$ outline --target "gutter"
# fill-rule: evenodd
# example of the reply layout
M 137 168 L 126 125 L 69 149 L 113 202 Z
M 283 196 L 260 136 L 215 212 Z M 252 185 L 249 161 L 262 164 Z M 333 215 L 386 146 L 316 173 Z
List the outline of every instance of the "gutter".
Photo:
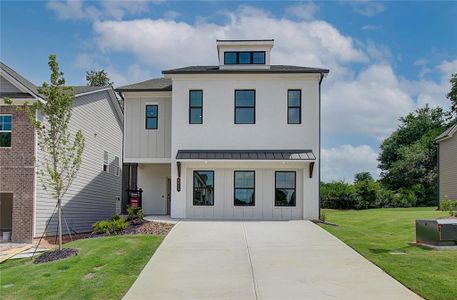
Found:
M 321 122 L 321 84 L 326 73 L 322 72 L 320 73 L 319 88 L 319 149 L 318 158 L 319 166 L 318 187 L 318 206 L 319 204 L 318 213 L 318 218 L 320 221 L 321 215 L 321 189 L 320 191 L 321 185 Z

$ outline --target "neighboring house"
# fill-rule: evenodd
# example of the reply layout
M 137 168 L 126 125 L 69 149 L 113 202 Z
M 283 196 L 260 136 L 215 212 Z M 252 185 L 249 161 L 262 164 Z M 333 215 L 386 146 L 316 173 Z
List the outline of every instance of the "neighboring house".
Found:
M 124 162 L 132 165 L 136 181 L 129 184 L 143 189 L 143 209 L 145 214 L 170 214 L 174 218 L 219 219 L 254 219 L 269 220 L 314 219 L 319 218 L 320 120 L 320 88 L 323 77 L 329 72 L 325 69 L 270 64 L 270 55 L 274 40 L 217 40 L 218 66 L 193 66 L 163 71 L 165 78 L 158 78 L 118 88 L 124 99 Z
M 439 159 L 439 200 L 448 199 L 457 200 L 457 124 L 455 124 L 449 128 L 435 139 L 438 145 Z
M 55 233 L 57 219 L 53 211 L 56 205 L 56 200 L 43 190 L 41 182 L 36 173 L 35 157 L 38 163 L 43 154 L 37 146 L 37 136 L 24 111 L 16 111 L 16 106 L 25 104 L 23 102 L 45 101 L 38 92 L 36 86 L 1 62 L 0 77 L 0 179 L 1 231 L 12 231 L 12 240 L 30 242 L 32 238 L 40 236 L 51 217 L 47 233 Z M 114 215 L 120 209 L 121 185 L 121 171 L 123 115 L 113 89 L 109 87 L 96 87 L 78 86 L 74 88 L 76 96 L 69 127 L 74 134 L 80 128 L 85 138 L 85 148 L 79 173 L 63 200 L 64 233 L 67 233 L 67 227 L 76 232 L 89 231 L 94 222 Z M 7 105 L 2 101 L 7 96 L 13 101 L 13 105 Z M 38 114 L 37 119 L 43 119 Z

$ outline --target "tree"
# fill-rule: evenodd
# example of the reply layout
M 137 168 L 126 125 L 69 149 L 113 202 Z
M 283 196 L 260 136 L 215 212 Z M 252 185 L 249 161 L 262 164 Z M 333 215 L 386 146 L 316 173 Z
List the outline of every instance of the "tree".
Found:
M 86 72 L 86 81 L 88 86 L 104 86 L 113 85 L 113 82 L 110 82 L 107 72 L 102 69 L 103 70 L 96 71 L 92 70 Z
M 59 246 L 59 250 L 62 250 L 62 200 L 75 178 L 80 167 L 84 146 L 85 139 L 80 129 L 73 135 L 69 129 L 69 125 L 72 109 L 74 105 L 74 93 L 73 89 L 65 86 L 65 81 L 63 75 L 59 68 L 55 55 L 50 55 L 48 64 L 51 70 L 50 83 L 43 83 L 42 87 L 38 88 L 39 94 L 43 97 L 44 101 L 37 101 L 30 105 L 27 103 L 22 107 L 27 114 L 29 119 L 37 134 L 37 143 L 42 155 L 39 160 L 36 161 L 37 173 L 44 190 L 51 194 L 57 203 Z M 13 102 L 8 101 L 10 105 Z
M 404 117 L 400 118 L 400 124 L 396 130 L 386 139 L 382 142 L 380 154 L 378 158 L 379 162 L 379 167 L 382 171 L 380 180 L 383 186 L 394 191 L 398 191 L 402 189 L 414 190 L 418 205 L 429 205 L 436 202 L 437 182 L 437 148 L 433 140 L 445 130 L 450 115 L 441 108 L 432 108 L 425 106 L 426 107 L 420 108 Z
M 447 97 L 451 102 L 451 108 L 455 116 L 457 116 L 457 73 L 451 75 L 450 84 L 451 82 L 451 89 L 449 93 L 448 92 Z
M 361 181 L 366 180 L 370 180 L 370 181 L 374 180 L 370 172 L 362 172 L 355 174 L 354 181 L 355 184 Z

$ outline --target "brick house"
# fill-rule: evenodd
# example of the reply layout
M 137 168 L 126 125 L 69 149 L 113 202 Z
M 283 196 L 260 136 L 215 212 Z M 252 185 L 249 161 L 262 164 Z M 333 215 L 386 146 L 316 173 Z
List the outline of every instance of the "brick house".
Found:
M 37 146 L 37 138 L 25 112 L 17 111 L 16 106 L 35 101 L 45 101 L 40 95 L 35 85 L 4 64 L 0 62 L 0 233 L 11 232 L 11 240 L 17 242 L 29 242 L 43 233 L 47 223 L 50 223 L 45 233 L 52 234 L 56 231 L 55 201 L 44 189 L 36 173 L 36 162 L 44 155 Z M 62 202 L 65 221 L 72 232 L 80 232 L 89 231 L 94 222 L 111 216 L 120 210 L 123 113 L 112 87 L 98 87 L 74 86 L 75 102 L 69 127 L 71 133 L 81 129 L 86 139 L 83 160 L 79 173 Z M 13 105 L 6 105 L 3 100 L 6 96 L 13 101 Z

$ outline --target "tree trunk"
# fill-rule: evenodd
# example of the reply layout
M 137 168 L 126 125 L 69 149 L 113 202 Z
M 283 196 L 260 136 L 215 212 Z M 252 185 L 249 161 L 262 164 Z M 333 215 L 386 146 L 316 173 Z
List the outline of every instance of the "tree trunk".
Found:
M 58 202 L 58 227 L 59 245 L 59 250 L 62 250 L 62 215 L 61 204 L 61 200 L 59 197 Z

